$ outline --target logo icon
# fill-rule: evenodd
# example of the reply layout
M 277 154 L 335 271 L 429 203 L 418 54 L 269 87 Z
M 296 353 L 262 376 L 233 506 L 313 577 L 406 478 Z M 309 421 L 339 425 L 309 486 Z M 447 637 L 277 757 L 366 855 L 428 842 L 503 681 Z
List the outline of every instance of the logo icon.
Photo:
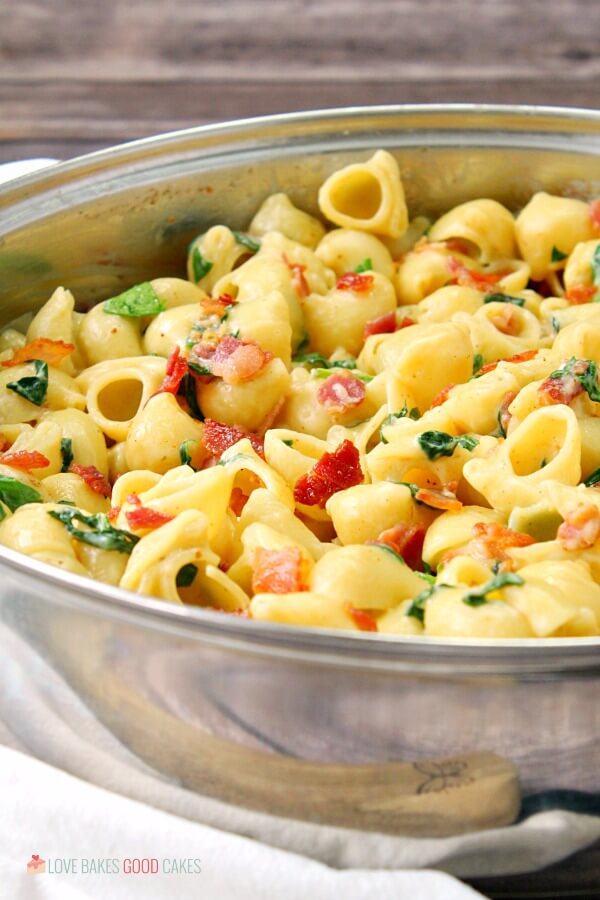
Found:
M 31 859 L 27 864 L 27 874 L 38 874 L 45 873 L 46 869 L 46 861 L 41 858 L 38 854 L 32 854 Z

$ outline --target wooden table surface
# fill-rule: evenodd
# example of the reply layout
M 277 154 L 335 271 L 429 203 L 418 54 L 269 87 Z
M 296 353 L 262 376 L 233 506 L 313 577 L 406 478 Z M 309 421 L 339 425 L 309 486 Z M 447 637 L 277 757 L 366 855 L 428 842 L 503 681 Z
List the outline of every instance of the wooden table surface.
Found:
M 39 155 L 64 158 L 148 134 L 243 116 L 314 108 L 366 104 L 441 102 L 455 101 L 600 107 L 600 59 L 598 55 L 598 0 L 418 0 L 235 0 L 127 0 L 0 0 L 0 162 Z M 499 897 L 517 897 L 524 893 L 568 890 L 582 864 L 579 854 L 559 870 L 521 878 L 484 880 L 477 886 Z M 583 889 L 591 898 L 600 861 L 600 845 L 582 863 L 593 879 Z
M 0 161 L 38 155 L 65 157 L 156 132 L 242 116 L 322 107 L 385 103 L 465 101 L 600 107 L 597 0 L 437 0 L 265 0 L 127 0 L 99 0 L 0 0 Z

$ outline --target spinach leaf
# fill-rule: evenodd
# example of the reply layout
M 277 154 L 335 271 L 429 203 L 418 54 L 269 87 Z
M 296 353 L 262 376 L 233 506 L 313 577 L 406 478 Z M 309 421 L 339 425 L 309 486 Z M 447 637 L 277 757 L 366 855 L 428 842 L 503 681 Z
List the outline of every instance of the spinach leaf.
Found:
M 595 402 L 600 402 L 600 391 L 597 378 L 598 375 L 596 362 L 592 360 L 584 360 L 572 357 L 562 365 L 560 369 L 550 374 L 549 379 L 562 379 L 565 375 L 576 379 L 581 384 L 591 400 Z
M 508 294 L 500 293 L 490 293 L 485 295 L 483 303 L 485 304 L 493 302 L 510 303 L 520 307 L 524 306 L 525 302 L 524 298 L 516 297 Z
M 232 231 L 232 233 L 236 242 L 250 251 L 251 253 L 255 254 L 261 249 L 261 244 L 259 241 L 255 240 L 248 235 L 244 233 L 236 231 Z
M 472 375 L 475 375 L 482 367 L 484 363 L 484 359 L 483 354 L 477 353 L 473 357 Z
M 59 511 L 49 511 L 48 515 L 62 523 L 72 537 L 79 541 L 104 550 L 130 554 L 138 541 L 138 537 L 126 531 L 115 528 L 111 525 L 106 514 L 102 513 L 91 515 L 87 515 L 76 509 L 67 509 Z M 86 525 L 90 530 L 83 530 L 74 523 Z
M 593 255 L 591 267 L 592 267 L 592 278 L 593 284 L 600 287 L 600 242 L 596 247 Z
M 32 361 L 36 374 L 32 376 L 25 376 L 15 382 L 7 383 L 6 388 L 18 394 L 37 406 L 41 406 L 46 399 L 48 387 L 48 364 L 42 360 L 34 359 Z
M 190 415 L 197 420 L 204 421 L 204 416 L 198 404 L 196 392 L 196 383 L 192 375 L 188 373 L 182 379 L 178 392 L 179 395 L 184 397 L 188 405 Z M 195 370 L 194 365 L 188 362 L 189 367 Z
M 294 440 L 292 439 L 283 439 L 283 443 L 287 446 L 291 448 L 294 444 Z
M 451 585 L 430 583 L 427 587 L 414 598 L 406 610 L 405 615 L 413 617 L 424 624 L 425 614 L 425 606 L 428 599 L 441 589 L 449 588 Z
M 401 419 L 407 417 L 413 420 L 417 420 L 421 417 L 418 408 L 414 407 L 408 410 L 406 403 L 399 412 L 388 414 L 382 422 L 379 431 L 379 438 L 382 443 L 387 444 L 388 442 L 384 435 L 383 430 L 385 428 L 393 425 Z
M 507 585 L 524 585 L 524 579 L 515 573 L 507 572 L 495 575 L 490 581 L 478 588 L 471 591 L 464 595 L 462 599 L 465 604 L 475 607 L 485 604 L 487 601 L 487 595 L 491 592 L 496 591 Z
M 214 263 L 204 258 L 198 247 L 194 247 L 192 254 L 192 270 L 195 282 L 199 282 L 212 270 Z
M 404 558 L 390 546 L 386 543 L 374 541 L 372 545 L 384 551 L 390 555 L 395 559 L 403 564 L 405 564 Z
M 209 368 L 202 365 L 198 363 L 188 360 L 188 367 L 198 375 L 207 376 L 211 376 L 212 372 Z
M 108 314 L 118 315 L 122 317 L 137 318 L 150 315 L 156 315 L 166 309 L 166 303 L 161 300 L 152 286 L 149 282 L 143 282 L 112 298 L 103 303 L 103 311 Z
M 555 246 L 553 246 L 551 252 L 551 262 L 554 263 L 560 262 L 567 258 L 568 254 L 564 253 Z
M 452 456 L 457 445 L 471 452 L 476 447 L 479 442 L 477 438 L 467 435 L 462 435 L 454 437 L 444 432 L 431 430 L 424 432 L 418 436 L 418 442 L 425 455 L 431 460 L 437 459 L 443 456 Z
M 17 479 L 10 476 L 0 476 L 0 501 L 7 506 L 12 513 L 21 506 L 30 503 L 37 503 L 42 502 L 42 498 L 38 491 Z
M 358 274 L 369 271 L 373 271 L 373 264 L 371 258 L 365 258 L 362 262 L 357 265 L 353 271 Z
M 338 367 L 337 364 L 333 364 L 330 368 L 313 368 L 311 374 L 314 378 L 322 380 L 327 378 L 334 374 L 336 368 L 340 368 L 344 369 L 348 368 L 344 366 Z M 375 377 L 354 369 L 352 371 L 352 376 L 365 383 L 372 381 Z
M 198 569 L 196 565 L 192 563 L 190 563 L 183 566 L 179 571 L 176 577 L 176 587 L 189 587 L 193 582 L 196 576 Z
M 588 487 L 592 487 L 600 483 L 600 467 L 591 473 L 584 481 L 584 485 Z
M 62 461 L 61 472 L 63 473 L 68 472 L 70 466 L 74 458 L 72 447 L 72 439 L 68 438 L 61 438 L 60 448 Z
M 179 448 L 179 456 L 182 465 L 187 465 L 196 471 L 197 471 L 192 464 L 191 459 L 191 452 L 190 448 L 198 444 L 199 443 L 195 440 L 190 439 L 182 442 Z
M 555 333 L 559 333 L 561 329 L 561 326 L 559 321 L 557 317 L 552 315 L 551 319 L 551 323 Z
M 305 364 L 314 367 L 318 367 L 322 369 L 341 368 L 352 370 L 357 368 L 356 360 L 352 358 L 333 361 L 331 361 L 318 353 L 314 352 L 295 356 L 292 361 L 297 364 Z

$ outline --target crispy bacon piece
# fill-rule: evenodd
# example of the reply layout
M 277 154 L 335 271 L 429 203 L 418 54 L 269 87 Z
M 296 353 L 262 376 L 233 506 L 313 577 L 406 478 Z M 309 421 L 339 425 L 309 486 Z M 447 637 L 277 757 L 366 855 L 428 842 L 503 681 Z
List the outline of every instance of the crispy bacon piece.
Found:
M 492 560 L 500 564 L 499 571 L 511 571 L 513 563 L 507 551 L 511 548 L 528 546 L 536 542 L 531 536 L 513 530 L 497 523 L 489 522 L 477 522 L 471 530 L 473 537 L 466 546 L 458 547 L 445 554 L 443 558 L 444 564 L 456 556 L 467 555 L 488 565 Z
M 487 290 L 490 286 L 495 285 L 508 273 L 506 271 L 494 273 L 481 273 L 470 269 L 457 259 L 452 256 L 448 258 L 447 266 L 453 277 L 451 280 L 461 286 L 469 287 L 482 291 Z
M 600 198 L 595 200 L 590 203 L 590 217 L 593 225 L 596 230 L 600 233 Z
M 166 372 L 165 376 L 155 395 L 163 392 L 168 393 L 177 394 L 182 380 L 188 371 L 188 364 L 186 359 L 180 355 L 180 346 L 176 345 L 167 359 Z
M 583 374 L 587 371 L 589 364 L 587 360 L 578 360 L 573 366 L 573 374 L 566 372 L 556 375 L 547 377 L 538 388 L 538 392 L 541 396 L 540 398 L 545 405 L 564 404 L 568 405 L 578 396 L 584 392 L 584 388 L 580 380 L 576 378 L 576 374 Z
M 372 335 L 379 334 L 392 333 L 396 331 L 397 327 L 395 312 L 393 311 L 368 321 L 364 327 L 363 334 L 365 339 Z
M 412 569 L 419 569 L 422 565 L 422 553 L 426 530 L 424 526 L 420 524 L 401 523 L 393 527 L 385 530 L 380 533 L 374 542 L 376 544 L 385 544 L 401 556 Z
M 208 297 L 200 301 L 203 311 L 208 315 L 218 315 L 219 317 L 223 317 L 228 308 L 236 303 L 236 300 L 230 295 L 225 293 L 216 298 Z
M 230 498 L 229 507 L 238 518 L 240 516 L 249 498 L 239 487 L 235 486 L 232 491 Z
M 335 493 L 363 482 L 363 474 L 361 469 L 359 452 L 350 440 L 345 440 L 332 452 L 325 453 L 309 472 L 302 475 L 296 482 L 294 488 L 294 497 L 297 502 L 310 506 L 318 505 L 323 509 L 328 499 Z
M 10 448 L 11 444 L 4 434 L 0 432 L 0 453 L 4 452 Z
M 359 630 L 364 631 L 375 632 L 378 630 L 377 621 L 371 613 L 354 607 L 350 604 L 345 604 L 344 608 Z
M 259 547 L 255 550 L 252 583 L 253 593 L 268 593 L 283 594 L 308 590 L 307 575 L 307 563 L 298 547 L 287 547 L 280 549 L 268 549 Z
M 498 422 L 504 433 L 506 435 L 512 414 L 509 413 L 509 407 L 518 394 L 514 391 L 509 391 L 504 395 L 499 409 L 498 418 Z
M 431 408 L 437 407 L 443 404 L 448 398 L 450 391 L 455 387 L 455 383 L 449 383 L 438 393 L 434 399 L 431 404 Z
M 442 486 L 441 489 L 420 488 L 415 495 L 415 500 L 423 503 L 432 508 L 447 511 L 459 511 L 462 507 L 462 502 L 458 499 L 453 491 L 449 489 L 449 486 Z
M 584 550 L 594 546 L 600 537 L 600 512 L 594 504 L 579 504 L 574 510 L 568 513 L 565 519 L 558 529 L 557 537 L 563 548 L 568 551 Z
M 498 366 L 500 362 L 519 363 L 533 359 L 537 354 L 538 350 L 529 350 L 509 357 L 496 360 L 485 365 L 478 370 L 477 376 L 493 371 Z
M 44 455 L 37 451 L 27 451 L 24 450 L 6 453 L 0 458 L 1 464 L 15 468 L 27 470 L 44 468 L 50 465 L 50 461 Z
M 173 516 L 148 507 L 144 507 L 137 498 L 138 502 L 135 509 L 126 511 L 125 515 L 129 528 L 133 530 L 140 529 L 151 529 L 159 527 L 173 520 Z
M 193 355 L 215 376 L 221 377 L 226 384 L 236 384 L 253 379 L 264 367 L 272 357 L 272 353 L 263 351 L 256 343 L 243 341 L 228 334 L 215 346 L 206 342 L 200 342 L 193 347 Z
M 111 497 L 111 487 L 109 483 L 99 470 L 94 465 L 86 466 L 76 463 L 70 463 L 69 471 L 81 477 L 90 489 L 94 492 L 102 496 L 107 497 Z
M 46 338 L 37 338 L 32 341 L 21 348 L 15 351 L 12 358 L 3 362 L 1 366 L 8 367 L 19 365 L 34 359 L 45 361 L 48 365 L 56 367 L 60 365 L 64 360 L 75 348 L 74 344 Z
M 372 287 L 374 280 L 373 275 L 353 272 L 347 272 L 340 277 L 336 284 L 336 289 L 343 291 L 347 290 L 356 293 L 367 293 Z
M 225 450 L 244 438 L 248 438 L 257 454 L 264 458 L 264 444 L 260 437 L 237 426 L 230 426 L 207 417 L 204 422 L 204 429 L 202 442 L 207 449 L 216 459 L 220 459 Z
M 599 289 L 597 285 L 573 285 L 565 294 L 565 298 L 570 304 L 577 305 L 589 303 Z
M 360 405 L 366 397 L 366 389 L 363 382 L 349 373 L 344 372 L 331 375 L 322 383 L 317 392 L 317 400 L 334 418 Z
M 306 270 L 307 266 L 303 264 L 295 263 L 290 262 L 286 254 L 284 252 L 283 259 L 291 272 L 292 282 L 295 290 L 299 297 L 304 298 L 308 297 L 310 293 L 310 288 L 304 274 Z
M 518 315 L 515 311 L 515 307 L 511 304 L 502 304 L 501 308 L 489 314 L 489 320 L 497 330 L 506 335 L 513 336 L 518 335 L 519 325 Z

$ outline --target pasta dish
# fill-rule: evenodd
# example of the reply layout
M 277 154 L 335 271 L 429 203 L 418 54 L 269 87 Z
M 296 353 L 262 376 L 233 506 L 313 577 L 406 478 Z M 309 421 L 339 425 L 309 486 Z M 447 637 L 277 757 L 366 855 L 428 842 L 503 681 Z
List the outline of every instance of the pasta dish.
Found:
M 299 209 L 285 193 L 267 197 L 243 232 L 216 224 L 194 239 L 188 250 L 187 278 L 163 277 L 136 285 L 82 313 L 68 287 L 58 287 L 37 314 L 16 321 L 0 335 L 0 543 L 37 560 L 141 594 L 260 620 L 324 628 L 439 637 L 534 638 L 599 635 L 600 629 L 600 203 L 537 192 L 516 215 L 491 198 L 469 200 L 433 219 L 409 215 L 397 161 L 380 149 L 368 159 L 333 171 L 318 191 L 319 218 Z

